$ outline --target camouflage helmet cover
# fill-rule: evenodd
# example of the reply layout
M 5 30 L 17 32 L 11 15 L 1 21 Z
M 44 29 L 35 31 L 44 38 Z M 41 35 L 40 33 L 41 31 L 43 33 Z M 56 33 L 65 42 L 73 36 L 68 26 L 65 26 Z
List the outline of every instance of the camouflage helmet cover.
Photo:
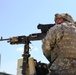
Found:
M 55 16 L 54 20 L 55 22 L 56 23 L 57 23 L 57 19 L 63 18 L 67 21 L 73 24 L 74 24 L 74 20 L 73 19 L 68 13 L 64 13 L 60 14 L 56 13 Z

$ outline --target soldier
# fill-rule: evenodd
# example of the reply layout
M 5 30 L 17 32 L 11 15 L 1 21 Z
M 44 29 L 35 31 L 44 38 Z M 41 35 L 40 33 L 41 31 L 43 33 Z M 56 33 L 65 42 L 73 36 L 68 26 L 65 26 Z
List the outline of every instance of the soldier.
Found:
M 76 75 L 76 29 L 73 18 L 68 14 L 67 13 L 63 13 L 61 14 L 55 14 L 55 20 L 54 18 L 56 25 L 54 27 L 50 28 L 48 32 L 47 33 L 46 37 L 42 40 L 42 46 L 43 52 L 46 58 L 50 61 L 51 65 L 50 70 L 51 68 L 51 73 L 47 75 Z

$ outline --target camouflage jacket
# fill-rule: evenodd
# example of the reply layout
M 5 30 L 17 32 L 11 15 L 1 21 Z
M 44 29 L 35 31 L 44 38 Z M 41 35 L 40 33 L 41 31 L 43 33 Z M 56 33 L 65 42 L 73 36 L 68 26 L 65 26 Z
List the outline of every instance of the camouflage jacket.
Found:
M 55 25 L 54 27 L 50 28 L 48 32 L 47 33 L 46 37 L 42 40 L 43 44 L 42 45 L 43 52 L 47 59 L 51 62 L 52 62 L 51 68 L 50 69 L 58 71 L 56 70 L 59 70 L 59 73 L 61 69 L 62 71 L 67 69 L 67 70 L 71 72 L 70 70 L 72 70 L 73 73 L 73 70 L 75 74 L 76 72 L 76 27 L 72 24 L 68 22 L 63 22 L 65 23 Z
M 42 45 L 43 52 L 47 57 L 47 55 L 51 55 L 51 53 L 50 53 L 46 55 L 47 52 L 53 52 L 53 53 L 58 55 L 59 57 L 63 57 L 64 56 L 69 58 L 70 57 L 76 58 L 76 43 L 75 45 L 76 41 L 76 38 L 75 40 L 76 36 L 76 27 L 70 23 L 68 22 L 64 22 L 66 23 L 63 23 L 59 25 L 60 24 L 53 26 L 55 27 L 50 28 L 48 32 L 47 33 L 46 37 L 42 40 L 43 44 Z

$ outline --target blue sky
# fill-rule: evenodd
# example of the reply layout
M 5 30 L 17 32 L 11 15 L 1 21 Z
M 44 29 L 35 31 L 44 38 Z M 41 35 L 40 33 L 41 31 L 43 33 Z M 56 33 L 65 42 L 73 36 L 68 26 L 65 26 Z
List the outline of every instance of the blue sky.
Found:
M 0 0 L 0 37 L 3 36 L 3 38 L 7 38 L 15 36 L 26 35 L 28 36 L 29 34 L 34 33 L 38 33 L 41 31 L 37 29 L 37 25 L 40 23 L 45 24 L 50 23 L 54 23 L 54 14 L 57 13 L 69 13 L 74 19 L 75 21 L 76 19 L 76 7 L 75 9 L 76 5 L 76 0 Z M 16 75 L 17 69 L 17 62 L 18 58 L 21 58 L 23 53 L 24 52 L 19 50 L 23 49 L 24 45 L 10 45 L 9 43 L 5 42 L 0 42 L 0 53 L 2 58 L 1 63 L 1 67 L 0 71 L 6 71 L 4 72 L 13 73 L 11 74 Z M 48 63 L 48 60 L 43 56 L 42 49 L 41 47 L 42 43 L 41 41 L 33 41 L 32 44 L 33 48 L 34 46 L 33 50 L 30 51 L 31 56 L 38 60 L 39 62 L 39 60 L 43 62 Z

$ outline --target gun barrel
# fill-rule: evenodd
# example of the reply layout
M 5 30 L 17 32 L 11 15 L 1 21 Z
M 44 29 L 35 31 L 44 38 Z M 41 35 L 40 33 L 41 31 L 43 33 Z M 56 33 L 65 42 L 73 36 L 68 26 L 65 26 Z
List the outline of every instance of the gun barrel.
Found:
M 10 39 L 10 38 L 5 39 L 4 40 L 2 36 L 0 40 L 1 41 L 6 41 Z

